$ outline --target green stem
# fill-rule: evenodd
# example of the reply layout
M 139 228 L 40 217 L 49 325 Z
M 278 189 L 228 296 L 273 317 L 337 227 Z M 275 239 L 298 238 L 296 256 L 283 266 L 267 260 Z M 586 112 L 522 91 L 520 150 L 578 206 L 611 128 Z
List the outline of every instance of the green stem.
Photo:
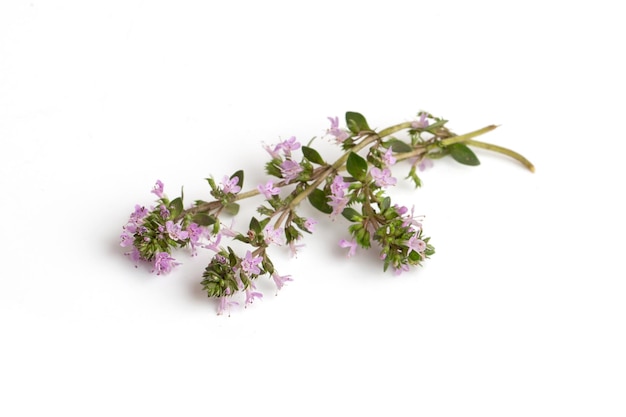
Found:
M 497 125 L 491 125 L 480 129 L 466 134 L 454 136 L 442 140 L 429 146 L 427 149 L 430 150 L 434 149 L 438 147 L 445 147 L 455 143 L 463 142 L 467 142 L 468 140 L 480 135 L 487 133 L 497 128 Z
M 535 172 L 535 168 L 533 164 L 520 154 L 516 152 L 506 148 L 500 146 L 478 141 L 470 140 L 463 142 L 470 146 L 481 148 L 500 153 L 510 157 L 520 162 L 521 163 L 532 172 Z

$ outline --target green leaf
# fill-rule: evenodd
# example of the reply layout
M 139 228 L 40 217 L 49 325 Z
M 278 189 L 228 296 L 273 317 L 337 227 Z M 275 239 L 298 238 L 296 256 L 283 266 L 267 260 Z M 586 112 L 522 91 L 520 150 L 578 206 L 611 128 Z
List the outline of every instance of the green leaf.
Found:
M 193 222 L 201 226 L 209 226 L 215 223 L 216 221 L 215 217 L 205 213 L 196 213 L 192 218 L 192 222 Z
M 281 178 L 281 172 L 276 162 L 276 160 L 272 160 L 266 164 L 265 169 L 268 175 L 270 175 L 276 177 Z
M 242 188 L 243 188 L 244 176 L 244 171 L 242 170 L 238 170 L 229 178 L 232 179 L 236 177 L 238 178 L 238 182 L 237 185 Z
M 455 143 L 446 147 L 448 149 L 453 159 L 462 164 L 471 166 L 475 166 L 480 165 L 480 162 L 472 150 L 466 145 L 462 143 Z
M 182 199 L 179 197 L 170 202 L 169 207 L 170 214 L 172 218 L 176 218 L 183 210 L 183 204 Z
M 346 124 L 349 129 L 352 133 L 357 134 L 363 131 L 371 131 L 365 118 L 362 114 L 355 112 L 346 112 Z
M 257 233 L 258 234 L 260 234 L 262 230 L 262 228 L 258 220 L 254 217 L 252 217 L 250 221 L 249 228 L 251 230 Z
M 414 182 L 415 188 L 419 188 L 421 185 L 421 181 L 417 174 L 416 175 L 416 171 L 415 167 L 412 167 L 407 177 L 405 178 L 409 178 Z
M 318 152 L 314 149 L 307 146 L 302 146 L 302 151 L 305 158 L 311 162 L 314 163 L 321 165 L 325 164 L 324 160 L 322 158 Z
M 351 152 L 348 157 L 346 164 L 346 168 L 348 172 L 356 179 L 360 181 L 365 180 L 365 176 L 367 172 L 368 165 L 366 160 L 357 154 L 353 152 Z
M 384 143 L 385 147 L 391 147 L 391 149 L 395 152 L 402 153 L 411 152 L 413 149 L 410 145 L 403 141 L 394 138 L 389 140 Z
M 323 190 L 318 189 L 314 189 L 311 193 L 308 198 L 311 205 L 320 211 L 324 213 L 329 214 L 333 211 L 332 207 L 328 205 L 327 201 L 327 197 Z
M 389 197 L 385 197 L 382 202 L 380 206 L 381 211 L 387 210 L 390 207 L 391 203 L 391 198 Z
M 213 178 L 206 178 L 206 179 L 210 186 L 213 192 L 214 190 L 214 192 L 218 189 L 215 182 Z
M 240 206 L 236 203 L 230 203 L 225 206 L 224 207 L 225 212 L 230 215 L 233 216 L 235 216 L 239 211 Z
M 361 213 L 352 208 L 348 207 L 343 210 L 342 215 L 347 219 L 353 222 L 358 222 L 361 218 Z

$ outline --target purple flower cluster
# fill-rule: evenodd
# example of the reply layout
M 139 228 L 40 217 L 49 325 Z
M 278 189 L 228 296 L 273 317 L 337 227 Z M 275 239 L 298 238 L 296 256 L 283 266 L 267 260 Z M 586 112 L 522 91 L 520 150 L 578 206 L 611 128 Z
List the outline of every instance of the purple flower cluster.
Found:
M 161 204 L 149 210 L 142 206 L 136 205 L 135 210 L 131 215 L 120 237 L 120 246 L 125 247 L 131 247 L 131 251 L 126 253 L 136 265 L 139 261 L 148 261 L 153 263 L 152 271 L 158 275 L 167 274 L 178 264 L 170 254 L 171 248 L 178 246 L 184 246 L 188 244 L 191 248 L 192 256 L 196 254 L 196 247 L 200 245 L 201 240 L 208 235 L 208 231 L 194 222 L 188 222 L 185 227 L 179 222 L 172 221 L 170 211 L 166 206 L 169 202 L 163 192 L 164 187 L 162 181 L 158 180 L 151 192 L 158 196 Z M 231 182 L 228 186 L 235 191 L 236 182 Z
M 345 182 L 343 177 L 337 174 L 333 179 L 330 188 L 331 192 L 329 204 L 333 209 L 330 217 L 335 217 L 343 211 L 347 204 L 349 200 L 348 196 L 346 196 L 345 191 L 349 186 L 349 184 Z

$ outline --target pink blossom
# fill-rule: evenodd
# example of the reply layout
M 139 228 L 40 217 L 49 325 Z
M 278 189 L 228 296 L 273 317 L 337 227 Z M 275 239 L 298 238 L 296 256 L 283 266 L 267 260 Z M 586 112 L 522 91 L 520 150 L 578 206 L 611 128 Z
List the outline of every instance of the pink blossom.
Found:
M 279 246 L 282 245 L 283 239 L 283 229 L 281 228 L 276 229 L 273 225 L 267 224 L 263 230 L 264 242 L 268 245 L 274 244 Z
M 355 240 L 349 241 L 345 239 L 341 239 L 339 242 L 339 246 L 343 248 L 349 248 L 349 251 L 347 256 L 350 257 L 354 255 L 357 247 L 357 244 Z
M 234 176 L 236 177 L 229 178 L 228 176 L 224 176 L 223 181 L 222 179 L 223 192 L 226 194 L 231 194 L 229 193 L 235 194 L 241 191 L 241 187 L 237 185 L 239 181 L 239 177 Z
M 301 146 L 301 144 L 297 141 L 295 136 L 292 136 L 292 137 L 282 142 L 278 145 L 277 144 L 277 148 L 282 149 L 286 157 L 290 157 L 291 155 L 291 151 L 298 150 Z
M 167 233 L 169 234 L 172 239 L 177 240 L 186 240 L 189 236 L 188 232 L 187 231 L 183 231 L 181 226 L 179 224 L 175 224 L 173 221 L 169 220 L 165 223 Z
M 333 209 L 331 216 L 332 218 L 342 212 L 348 203 L 349 199 L 345 194 L 345 190 L 348 188 L 349 184 L 345 182 L 342 176 L 336 175 L 333 179 L 330 187 L 331 191 L 330 200 L 328 203 Z
M 426 243 L 422 240 L 417 238 L 414 234 L 409 240 L 407 243 L 408 248 L 412 250 L 421 254 L 425 251 L 426 247 Z
M 226 288 L 223 295 L 220 297 L 220 302 L 218 308 L 218 315 L 221 315 L 224 311 L 229 310 L 229 317 L 230 315 L 230 306 L 234 305 L 238 305 L 238 302 L 230 300 L 231 296 L 231 292 L 230 288 Z
M 180 265 L 176 261 L 175 263 L 175 259 L 171 257 L 169 253 L 165 252 L 160 252 L 155 255 L 154 262 L 154 267 L 152 273 L 156 271 L 157 275 L 166 274 L 170 272 L 174 266 Z
M 123 247 L 127 247 L 133 245 L 134 241 L 134 237 L 125 232 L 120 236 L 120 246 Z
M 328 117 L 331 123 L 331 127 L 327 130 L 327 134 L 333 135 L 338 143 L 341 143 L 347 139 L 350 135 L 347 131 L 339 128 L 339 117 Z
M 307 218 L 304 223 L 304 226 L 306 230 L 312 233 L 313 231 L 314 233 L 315 226 L 317 223 L 317 221 L 315 219 L 311 218 Z
M 401 273 L 409 271 L 409 265 L 405 264 L 402 264 L 399 268 L 395 267 L 394 268 L 394 274 L 396 275 L 400 275 Z
M 158 196 L 156 197 L 162 198 L 163 196 L 164 185 L 163 184 L 160 180 L 157 180 L 155 185 L 152 191 L 151 192 Z
M 265 185 L 261 184 L 257 186 L 257 190 L 262 194 L 264 195 L 266 199 L 271 199 L 273 195 L 277 195 L 280 193 L 280 189 L 278 187 L 274 187 L 273 181 L 269 180 Z
M 262 258 L 258 256 L 252 256 L 252 253 L 249 251 L 247 251 L 245 257 L 241 261 L 241 269 L 247 274 L 260 274 L 260 268 L 257 266 L 262 262 Z
M 187 232 L 192 252 L 192 256 L 195 256 L 197 254 L 196 247 L 201 239 L 206 233 L 207 230 L 195 223 L 191 222 L 187 227 L 186 232 Z
M 272 277 L 278 290 L 282 289 L 286 282 L 290 281 L 294 281 L 290 275 L 283 276 L 279 276 L 277 272 L 272 273 Z
M 287 181 L 291 181 L 297 178 L 300 173 L 303 169 L 297 162 L 290 160 L 286 160 L 280 164 L 280 170 L 283 178 Z
M 138 248 L 133 246 L 132 250 L 129 252 L 125 253 L 126 256 L 127 254 L 134 263 L 135 263 L 135 267 L 137 267 L 137 263 L 142 259 L 141 255 L 138 249 Z
M 245 305 L 252 304 L 255 298 L 259 298 L 259 299 L 263 297 L 263 294 L 257 291 L 253 291 L 257 289 L 256 288 L 255 283 L 251 281 L 249 286 L 246 290 L 246 296 Z
M 417 121 L 413 121 L 410 126 L 414 129 L 423 128 L 421 129 L 428 127 L 429 125 L 428 118 L 427 120 L 428 114 L 424 112 L 420 112 L 420 119 Z
M 270 155 L 273 159 L 280 159 L 281 157 L 279 153 L 278 153 L 281 148 L 281 146 L 280 144 L 275 146 L 273 149 L 269 147 L 270 146 L 264 144 L 263 146 L 264 148 Z
M 376 167 L 373 167 L 370 172 L 377 186 L 382 187 L 391 186 L 397 184 L 397 179 L 391 176 L 391 172 L 389 168 L 386 168 L 382 170 Z
M 299 241 L 300 240 L 293 240 L 288 244 L 290 251 L 292 257 L 297 257 L 298 250 L 306 246 L 304 245 L 306 244 L 301 244 L 295 243 Z
M 424 170 L 433 166 L 434 165 L 432 159 L 428 158 L 424 158 L 419 162 L 418 167 L 420 171 L 424 171 Z
M 396 163 L 396 159 L 393 155 L 393 151 L 391 147 L 386 150 L 386 151 L 382 158 L 383 161 L 386 166 L 390 166 L 395 164 Z
M 209 243 L 202 246 L 203 248 L 212 250 L 217 253 L 220 252 L 219 244 L 221 240 L 222 234 L 223 233 L 219 233 L 215 235 L 214 236 L 215 241 L 209 240 Z

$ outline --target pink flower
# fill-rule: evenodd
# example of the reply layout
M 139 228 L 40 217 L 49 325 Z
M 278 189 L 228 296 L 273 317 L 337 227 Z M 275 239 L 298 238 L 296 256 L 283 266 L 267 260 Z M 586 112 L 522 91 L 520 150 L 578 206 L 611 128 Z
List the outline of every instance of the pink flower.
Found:
M 331 123 L 331 127 L 327 130 L 327 134 L 333 135 L 338 143 L 341 143 L 347 139 L 350 135 L 347 131 L 339 128 L 339 117 L 328 117 Z
M 275 229 L 273 225 L 267 224 L 263 230 L 265 244 L 269 245 L 274 244 L 279 246 L 282 245 L 283 237 L 283 229 L 281 228 Z
M 420 112 L 420 119 L 417 121 L 413 121 L 410 126 L 414 129 L 423 128 L 421 129 L 428 127 L 429 125 L 428 118 L 427 120 L 428 114 L 424 112 Z
M 135 267 L 137 267 L 137 263 L 142 259 L 141 255 L 138 249 L 138 248 L 133 246 L 131 252 L 128 252 L 124 254 L 130 256 L 130 259 L 135 263 Z
M 385 165 L 388 166 L 394 165 L 396 163 L 396 159 L 393 155 L 393 151 L 391 147 L 390 146 L 385 153 L 382 158 Z
M 229 310 L 229 317 L 230 315 L 230 306 L 234 305 L 238 305 L 238 302 L 229 300 L 231 297 L 231 292 L 230 288 L 226 288 L 223 295 L 220 297 L 220 302 L 218 308 L 218 315 L 221 315 L 224 311 Z
M 279 153 L 278 152 L 280 149 L 280 144 L 275 146 L 272 150 L 268 145 L 263 145 L 264 148 L 270 155 L 273 159 L 280 159 L 281 157 Z
M 355 240 L 349 241 L 345 239 L 341 239 L 339 242 L 339 246 L 343 248 L 350 248 L 347 256 L 350 257 L 354 255 L 357 247 L 357 244 Z
M 127 247 L 133 245 L 134 241 L 134 237 L 125 232 L 120 236 L 120 246 L 123 247 Z
M 169 220 L 165 223 L 167 233 L 169 234 L 172 239 L 177 240 L 185 240 L 187 239 L 189 235 L 187 231 L 183 231 L 182 228 L 179 224 L 175 224 L 173 221 Z
M 160 252 L 155 255 L 154 261 L 154 267 L 152 273 L 156 271 L 157 275 L 166 274 L 170 272 L 174 266 L 180 265 L 176 261 L 175 263 L 175 259 L 171 257 L 169 253 L 165 252 Z
M 279 274 L 275 271 L 272 275 L 272 277 L 278 290 L 282 289 L 286 282 L 290 281 L 294 281 L 293 280 L 290 275 L 283 276 L 277 275 Z
M 382 187 L 391 186 L 396 184 L 397 180 L 391 176 L 391 172 L 389 168 L 386 168 L 382 170 L 376 167 L 373 167 L 370 172 L 377 186 Z
M 422 240 L 417 238 L 414 234 L 409 240 L 407 243 L 408 249 L 412 250 L 421 254 L 425 251 L 426 247 L 426 243 Z
M 276 187 L 274 187 L 273 183 L 270 179 L 265 185 L 261 184 L 257 186 L 257 190 L 262 194 L 264 195 L 266 199 L 271 199 L 273 195 L 277 195 L 280 193 L 280 189 Z
M 330 200 L 328 203 L 333 209 L 330 217 L 334 217 L 342 212 L 346 206 L 349 200 L 347 196 L 345 196 L 345 190 L 348 188 L 349 184 L 345 182 L 342 176 L 336 175 L 333 180 L 330 187 L 331 191 Z
M 424 171 L 424 170 L 433 166 L 434 165 L 432 159 L 428 158 L 424 158 L 419 162 L 418 167 L 420 171 Z
M 263 297 L 263 294 L 253 290 L 257 290 L 255 284 L 251 281 L 249 286 L 246 290 L 246 296 L 245 305 L 252 304 L 255 298 L 259 298 L 259 299 Z
M 278 148 L 282 149 L 286 157 L 290 157 L 291 155 L 291 151 L 298 150 L 301 146 L 301 144 L 296 140 L 295 136 L 292 136 L 291 138 L 284 141 L 280 143 L 277 147 Z
M 206 229 L 205 229 L 197 224 L 192 222 L 187 227 L 186 232 L 187 232 L 192 252 L 192 256 L 195 256 L 197 254 L 196 247 L 201 239 L 206 233 Z
M 317 221 L 316 220 L 311 218 L 307 218 L 304 223 L 304 227 L 310 232 L 314 232 L 315 226 L 317 223 Z
M 157 180 L 155 185 L 152 191 L 151 192 L 158 196 L 156 197 L 162 198 L 163 196 L 164 185 L 163 184 L 160 180 Z
M 280 167 L 279 167 L 283 178 L 287 181 L 291 181 L 297 178 L 298 174 L 303 170 L 301 166 L 296 162 L 291 160 L 286 160 L 281 163 Z
M 252 256 L 251 252 L 247 250 L 245 257 L 241 261 L 241 268 L 245 273 L 249 275 L 254 274 L 259 274 L 261 269 L 257 266 L 262 262 L 262 258 L 258 256 Z
M 399 268 L 395 267 L 394 268 L 394 274 L 396 275 L 400 275 L 401 273 L 409 271 L 409 265 L 405 264 L 402 264 Z
M 235 176 L 236 177 L 229 178 L 228 176 L 224 176 L 223 181 L 222 179 L 223 192 L 226 194 L 231 194 L 229 193 L 235 194 L 241 191 L 241 187 L 237 185 L 239 181 L 239 178 Z
M 209 243 L 202 246 L 203 248 L 212 250 L 217 253 L 220 252 L 219 244 L 221 240 L 222 234 L 223 233 L 219 233 L 216 235 L 214 235 L 215 241 L 213 241 L 209 240 Z

